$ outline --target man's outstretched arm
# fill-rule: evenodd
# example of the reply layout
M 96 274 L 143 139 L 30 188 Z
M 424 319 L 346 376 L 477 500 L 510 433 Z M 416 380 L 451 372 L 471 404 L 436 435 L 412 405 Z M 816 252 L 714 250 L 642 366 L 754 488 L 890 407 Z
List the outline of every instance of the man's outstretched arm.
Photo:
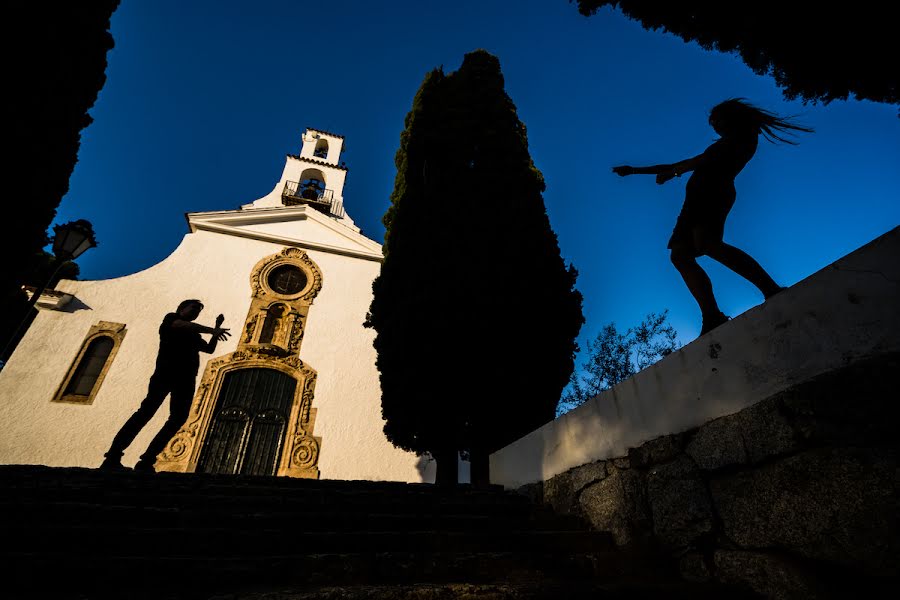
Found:
M 172 323 L 172 327 L 186 330 L 202 334 L 212 334 L 210 341 L 205 343 L 201 346 L 200 350 L 207 353 L 212 353 L 215 349 L 218 341 L 225 341 L 230 335 L 230 329 L 220 327 L 224 321 L 224 315 L 221 314 L 217 317 L 215 327 L 208 327 L 193 322 L 180 319 L 175 319 Z

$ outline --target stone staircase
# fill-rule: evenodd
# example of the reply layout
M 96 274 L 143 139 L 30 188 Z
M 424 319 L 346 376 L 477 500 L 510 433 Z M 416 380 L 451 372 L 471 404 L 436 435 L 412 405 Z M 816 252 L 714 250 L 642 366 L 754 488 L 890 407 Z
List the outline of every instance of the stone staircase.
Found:
M 653 556 L 617 549 L 607 533 L 590 531 L 577 517 L 557 515 L 517 494 L 496 489 L 478 490 L 465 486 L 445 490 L 426 484 L 355 481 L 317 481 L 267 477 L 135 473 L 32 466 L 1 466 L 0 471 L 0 532 L 8 598 L 86 599 L 91 598 L 142 599 L 198 598 L 223 600 L 394 599 L 647 598 L 750 598 L 743 591 L 680 581 L 674 571 Z

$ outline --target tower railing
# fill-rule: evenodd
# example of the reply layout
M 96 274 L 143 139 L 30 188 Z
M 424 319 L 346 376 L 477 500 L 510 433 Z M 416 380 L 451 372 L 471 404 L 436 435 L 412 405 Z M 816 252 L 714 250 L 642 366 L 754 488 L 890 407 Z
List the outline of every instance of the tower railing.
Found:
M 300 182 L 292 181 L 287 181 L 282 191 L 282 203 L 286 206 L 307 205 L 328 215 L 340 218 L 344 216 L 344 210 L 341 202 L 335 199 L 333 190 L 325 189 L 312 185 L 303 186 Z

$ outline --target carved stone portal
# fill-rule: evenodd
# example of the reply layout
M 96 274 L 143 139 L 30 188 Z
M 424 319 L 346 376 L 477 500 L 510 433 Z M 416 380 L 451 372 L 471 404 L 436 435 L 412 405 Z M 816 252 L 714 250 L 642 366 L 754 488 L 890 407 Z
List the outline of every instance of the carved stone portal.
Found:
M 227 373 L 241 369 L 273 369 L 292 376 L 297 382 L 275 475 L 305 478 L 319 478 L 318 460 L 322 439 L 313 435 L 316 409 L 312 408 L 317 372 L 298 357 L 310 306 L 322 286 L 323 278 L 320 269 L 301 249 L 285 248 L 280 254 L 267 257 L 257 263 L 251 274 L 250 283 L 253 295 L 237 349 L 233 352 L 208 362 L 195 395 L 188 421 L 170 441 L 157 460 L 156 469 L 160 471 L 181 472 L 195 472 L 217 408 L 217 402 Z

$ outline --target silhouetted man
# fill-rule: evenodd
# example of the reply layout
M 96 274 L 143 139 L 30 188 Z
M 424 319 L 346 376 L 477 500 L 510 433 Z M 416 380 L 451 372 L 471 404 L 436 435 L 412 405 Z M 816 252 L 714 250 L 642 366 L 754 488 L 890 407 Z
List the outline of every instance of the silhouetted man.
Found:
M 135 471 L 154 472 L 155 459 L 171 438 L 184 424 L 188 418 L 199 365 L 199 352 L 213 353 L 219 340 L 223 341 L 229 337 L 229 329 L 221 327 L 225 317 L 220 314 L 212 328 L 193 323 L 203 309 L 203 304 L 198 300 L 191 299 L 181 302 L 176 311 L 165 316 L 159 328 L 160 342 L 155 371 L 150 379 L 148 393 L 138 409 L 128 420 L 116 435 L 102 465 L 102 469 L 126 469 L 120 462 L 125 450 L 158 410 L 166 396 L 170 395 L 170 416 L 134 467 Z M 213 334 L 209 342 L 203 341 L 200 334 Z

